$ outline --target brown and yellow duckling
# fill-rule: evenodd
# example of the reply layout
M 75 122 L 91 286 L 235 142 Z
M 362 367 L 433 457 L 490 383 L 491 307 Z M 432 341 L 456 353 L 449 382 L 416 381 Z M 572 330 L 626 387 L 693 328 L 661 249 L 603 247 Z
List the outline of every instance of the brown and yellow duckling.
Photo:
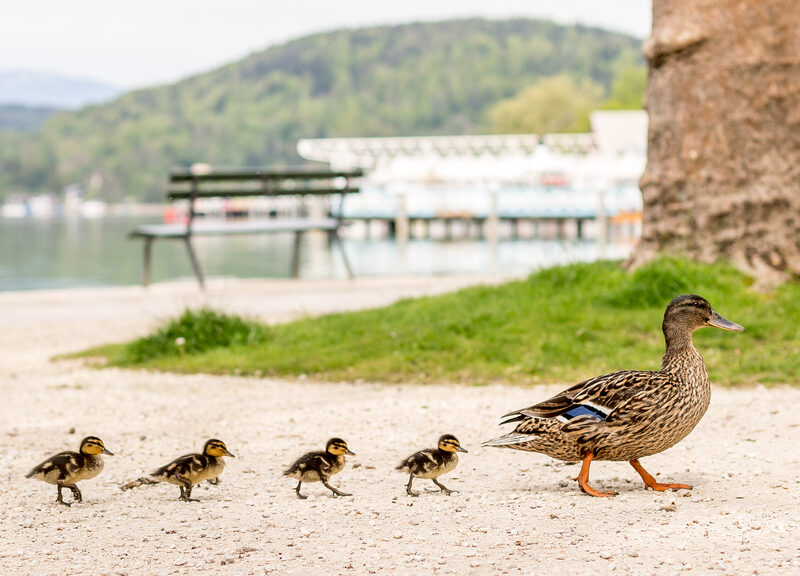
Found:
M 701 419 L 709 405 L 711 390 L 709 376 L 702 358 L 692 341 L 692 332 L 708 325 L 728 331 L 744 331 L 743 327 L 720 316 L 703 297 L 695 295 L 681 295 L 672 300 L 666 308 L 662 326 L 666 348 L 659 371 L 626 370 L 596 377 L 577 384 L 546 401 L 506 414 L 502 423 L 519 422 L 513 432 L 488 441 L 484 445 L 539 452 L 564 461 L 582 461 L 582 468 L 576 479 L 582 491 L 593 496 L 612 496 L 617 493 L 594 490 L 588 483 L 589 467 L 592 460 L 628 461 L 643 479 L 646 488 L 660 491 L 692 488 L 687 484 L 658 483 L 640 464 L 639 459 L 666 450 L 687 436 Z
M 235 457 L 227 448 L 223 441 L 216 439 L 210 439 L 205 443 L 202 453 L 188 454 L 180 457 L 153 472 L 150 476 L 155 480 L 161 482 L 166 482 L 176 485 L 180 488 L 180 499 L 187 502 L 199 500 L 190 498 L 193 486 L 207 480 L 216 483 L 225 466 L 224 456 Z
M 91 479 L 96 476 L 103 470 L 104 462 L 101 455 L 114 455 L 104 447 L 102 440 L 94 436 L 88 436 L 81 441 L 78 452 L 66 451 L 56 454 L 35 467 L 27 474 L 25 478 L 34 478 L 57 486 L 58 493 L 56 502 L 68 506 L 72 504 L 63 501 L 62 494 L 62 488 L 67 488 L 72 491 L 74 502 L 82 502 L 82 494 L 76 483 L 81 480 Z
M 453 470 L 458 464 L 457 452 L 469 452 L 462 448 L 457 438 L 449 434 L 445 434 L 439 439 L 437 448 L 426 449 L 419 451 L 404 459 L 396 469 L 409 474 L 409 480 L 405 491 L 411 496 L 416 497 L 420 493 L 412 491 L 412 483 L 414 478 L 430 479 L 439 487 L 441 491 L 448 495 L 456 491 L 447 488 L 437 480 L 438 477 Z
M 325 451 L 318 451 L 310 452 L 302 456 L 284 472 L 284 476 L 299 479 L 295 491 L 299 499 L 304 499 L 308 497 L 300 493 L 300 489 L 303 482 L 315 482 L 319 481 L 335 495 L 340 496 L 352 496 L 352 494 L 342 492 L 333 487 L 328 483 L 331 476 L 342 471 L 346 462 L 345 455 L 355 455 L 348 447 L 346 442 L 340 438 L 332 438 L 327 442 Z

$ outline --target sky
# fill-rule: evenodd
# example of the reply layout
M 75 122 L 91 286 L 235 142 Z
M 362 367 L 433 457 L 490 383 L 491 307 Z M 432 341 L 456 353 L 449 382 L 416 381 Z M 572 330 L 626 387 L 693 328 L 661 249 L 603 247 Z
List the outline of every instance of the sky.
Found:
M 580 23 L 624 32 L 643 38 L 649 34 L 651 19 L 651 0 L 439 0 L 392 2 L 377 0 L 126 0 L 17 0 L 0 2 L 0 71 L 31 70 L 102 81 L 126 89 L 173 82 L 189 75 L 207 71 L 284 41 L 312 33 L 344 27 L 480 16 L 491 18 L 531 17 L 549 19 L 561 23 Z

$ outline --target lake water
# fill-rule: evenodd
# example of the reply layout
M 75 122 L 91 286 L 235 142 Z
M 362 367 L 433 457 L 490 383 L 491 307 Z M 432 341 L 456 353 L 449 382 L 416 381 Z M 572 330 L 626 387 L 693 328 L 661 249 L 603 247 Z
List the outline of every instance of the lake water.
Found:
M 33 219 L 0 219 L 0 291 L 27 290 L 97 286 L 135 285 L 141 282 L 143 241 L 127 239 L 127 233 L 138 224 L 160 222 L 160 217 L 120 217 L 94 219 L 72 218 Z M 537 239 L 501 240 L 494 244 L 480 240 L 432 240 L 412 239 L 404 246 L 390 239 L 345 238 L 344 244 L 356 276 L 477 274 L 522 275 L 541 268 L 569 262 L 594 260 L 600 258 L 625 258 L 631 251 L 631 243 L 609 244 L 601 248 L 592 240 L 549 240 Z M 205 238 L 195 238 L 194 243 L 202 266 L 207 277 L 289 278 L 293 236 L 287 234 Z M 338 251 L 330 251 L 325 235 L 306 235 L 301 255 L 301 278 L 346 277 Z M 153 282 L 194 277 L 182 242 L 157 241 L 153 249 Z

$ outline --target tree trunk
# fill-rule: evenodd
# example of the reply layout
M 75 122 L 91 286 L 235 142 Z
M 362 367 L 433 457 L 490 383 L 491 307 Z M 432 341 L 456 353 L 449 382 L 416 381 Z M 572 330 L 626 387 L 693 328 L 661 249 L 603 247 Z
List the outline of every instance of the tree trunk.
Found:
M 658 252 L 687 255 L 695 260 L 712 261 L 726 257 L 761 281 L 771 282 L 800 273 L 800 48 L 800 1 L 788 0 L 653 0 L 653 31 L 643 48 L 650 65 L 646 104 L 649 115 L 648 164 L 640 183 L 644 199 L 644 233 L 631 261 L 635 265 L 647 260 Z

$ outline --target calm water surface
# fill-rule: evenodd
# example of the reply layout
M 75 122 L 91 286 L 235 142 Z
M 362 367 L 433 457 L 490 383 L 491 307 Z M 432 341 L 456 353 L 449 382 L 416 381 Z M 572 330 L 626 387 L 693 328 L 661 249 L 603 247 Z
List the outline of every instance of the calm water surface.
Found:
M 109 217 L 97 219 L 75 218 L 45 219 L 0 219 L 0 291 L 140 284 L 143 241 L 127 239 L 127 233 L 138 224 L 160 222 L 160 217 Z M 482 240 L 411 240 L 403 247 L 391 239 L 355 239 L 344 239 L 345 247 L 357 276 L 476 274 L 520 275 L 545 267 L 569 262 L 594 260 L 600 258 L 623 258 L 630 253 L 630 244 L 610 244 L 601 249 L 592 241 L 527 239 L 523 240 L 502 240 L 493 245 Z M 205 274 L 210 277 L 277 278 L 289 277 L 293 235 L 288 234 L 227 237 L 196 238 L 194 243 Z M 346 277 L 338 251 L 330 251 L 325 235 L 306 235 L 301 255 L 301 278 Z M 193 277 L 183 244 L 175 241 L 157 241 L 153 250 L 153 282 Z

